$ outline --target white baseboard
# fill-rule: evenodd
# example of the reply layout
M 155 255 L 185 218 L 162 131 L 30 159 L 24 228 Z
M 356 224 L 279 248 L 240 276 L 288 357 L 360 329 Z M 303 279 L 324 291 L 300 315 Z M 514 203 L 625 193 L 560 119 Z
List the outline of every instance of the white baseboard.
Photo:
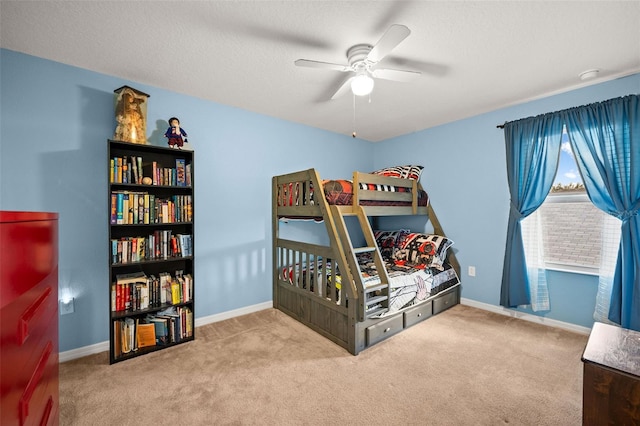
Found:
M 197 327 L 244 315 L 263 310 L 268 309 L 273 307 L 273 302 L 271 301 L 261 303 L 241 308 L 234 310 L 212 315 L 205 317 L 196 318 L 195 322 L 195 326 Z
M 552 319 L 510 309 L 503 307 L 476 301 L 469 299 L 461 298 L 461 304 L 485 310 L 503 315 L 520 319 L 531 322 L 563 329 L 585 335 L 589 335 L 591 331 L 591 328 Z
M 59 363 L 67 362 L 71 360 L 98 353 L 108 351 L 109 349 L 109 341 L 105 341 L 99 343 L 63 352 L 59 353 Z
M 273 307 L 273 302 L 271 301 L 266 302 L 212 315 L 206 317 L 196 318 L 195 325 L 197 327 L 248 314 Z M 59 353 L 59 362 L 62 363 L 86 356 L 96 354 L 102 352 L 109 351 L 109 341 L 105 341 L 99 343 Z
M 577 325 L 557 320 L 547 318 L 509 309 L 503 307 L 476 301 L 469 299 L 461 298 L 461 304 L 512 317 L 540 324 L 559 328 L 586 335 L 590 334 L 590 328 Z M 270 301 L 204 317 L 196 318 L 195 325 L 197 327 L 252 313 L 273 307 L 273 302 Z M 59 353 L 59 361 L 60 363 L 109 350 L 109 342 L 106 341 Z

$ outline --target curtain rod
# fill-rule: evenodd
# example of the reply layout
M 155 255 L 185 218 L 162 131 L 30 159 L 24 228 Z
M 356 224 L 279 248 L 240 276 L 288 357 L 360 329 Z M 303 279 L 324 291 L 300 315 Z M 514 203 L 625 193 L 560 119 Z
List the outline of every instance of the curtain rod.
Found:
M 605 103 L 611 101 L 615 99 L 622 99 L 631 96 L 638 96 L 638 94 L 632 94 L 628 95 L 622 96 L 599 102 L 596 102 L 576 107 L 567 108 L 562 110 L 560 110 L 553 112 L 540 114 L 536 116 L 531 117 L 527 117 L 510 121 L 513 122 L 518 121 L 523 119 L 537 117 L 542 116 L 548 114 L 555 114 L 566 111 L 576 108 L 580 108 L 593 105 Z M 496 128 L 498 128 L 503 129 L 507 123 L 511 123 L 506 121 L 505 122 L 505 123 L 497 125 Z

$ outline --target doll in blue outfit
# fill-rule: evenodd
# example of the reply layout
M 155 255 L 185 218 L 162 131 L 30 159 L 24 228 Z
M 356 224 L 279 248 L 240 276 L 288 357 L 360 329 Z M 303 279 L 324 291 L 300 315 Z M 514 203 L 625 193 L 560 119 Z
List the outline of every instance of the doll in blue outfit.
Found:
M 169 119 L 169 123 L 170 127 L 166 131 L 164 136 L 168 138 L 168 143 L 171 148 L 176 147 L 179 149 L 183 146 L 184 142 L 188 142 L 187 138 L 186 140 L 187 135 L 186 131 L 180 127 L 180 122 L 178 118 L 174 117 Z

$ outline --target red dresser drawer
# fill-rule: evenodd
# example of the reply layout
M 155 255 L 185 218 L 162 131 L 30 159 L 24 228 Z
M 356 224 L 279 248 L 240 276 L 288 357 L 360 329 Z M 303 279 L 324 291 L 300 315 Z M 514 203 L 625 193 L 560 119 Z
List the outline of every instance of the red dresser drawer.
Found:
M 55 289 L 56 280 L 51 277 L 45 281 L 0 310 L 0 321 L 2 322 L 0 347 L 2 354 L 2 362 L 0 368 L 2 403 L 2 425 L 12 423 L 5 423 L 6 418 L 19 420 L 17 424 L 40 424 L 48 397 L 55 392 L 51 399 L 56 405 L 49 408 L 57 408 L 58 344 L 57 298 Z M 30 303 L 23 302 L 32 293 L 37 293 L 28 299 Z M 49 389 L 53 383 L 54 388 Z
M 2 247 L 2 257 L 0 267 L 0 309 L 7 304 L 39 283 L 46 277 L 51 274 L 58 263 L 58 254 L 57 245 L 58 241 L 57 221 L 45 220 L 38 220 L 29 222 L 0 222 L 0 247 Z M 0 220 L 7 214 L 0 215 Z
M 0 246 L 2 250 L 0 267 L 0 425 L 58 425 L 58 379 L 59 369 L 58 338 L 58 214 L 48 213 L 11 212 L 0 211 Z

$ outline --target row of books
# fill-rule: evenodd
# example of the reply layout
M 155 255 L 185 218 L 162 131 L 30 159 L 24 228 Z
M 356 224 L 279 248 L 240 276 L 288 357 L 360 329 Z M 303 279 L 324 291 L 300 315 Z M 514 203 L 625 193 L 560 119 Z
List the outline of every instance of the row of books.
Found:
M 128 237 L 124 237 L 117 239 L 111 239 L 111 244 L 112 264 L 121 264 L 132 263 L 151 260 L 163 260 L 174 258 L 189 257 L 193 255 L 193 239 L 191 234 L 183 234 L 179 233 L 174 235 L 171 230 L 156 230 L 147 236 Z
M 142 157 L 138 156 L 123 156 L 121 157 L 113 157 L 110 161 L 110 183 L 135 184 L 144 184 L 143 180 L 145 176 L 151 178 L 151 185 L 178 186 L 191 186 L 192 179 L 191 172 L 191 164 L 187 164 L 185 159 L 177 158 L 175 161 L 175 167 L 162 167 L 155 161 L 145 163 Z
M 110 220 L 110 224 L 145 224 L 191 222 L 193 219 L 193 207 L 191 195 L 174 195 L 168 198 L 161 198 L 146 192 L 116 191 L 111 191 Z
M 173 277 L 169 272 L 161 272 L 158 277 L 152 275 L 148 276 L 143 272 L 116 275 L 116 279 L 111 288 L 111 310 L 114 312 L 146 310 L 150 308 L 160 307 L 164 305 L 175 305 L 189 302 L 193 300 L 193 279 L 191 274 L 183 274 L 183 270 L 178 270 Z
M 193 336 L 194 322 L 192 309 L 188 307 L 170 307 L 154 315 L 148 315 L 143 318 L 133 318 L 129 317 L 113 321 L 114 337 L 114 354 L 116 359 L 127 353 L 136 352 L 142 348 L 176 343 Z

